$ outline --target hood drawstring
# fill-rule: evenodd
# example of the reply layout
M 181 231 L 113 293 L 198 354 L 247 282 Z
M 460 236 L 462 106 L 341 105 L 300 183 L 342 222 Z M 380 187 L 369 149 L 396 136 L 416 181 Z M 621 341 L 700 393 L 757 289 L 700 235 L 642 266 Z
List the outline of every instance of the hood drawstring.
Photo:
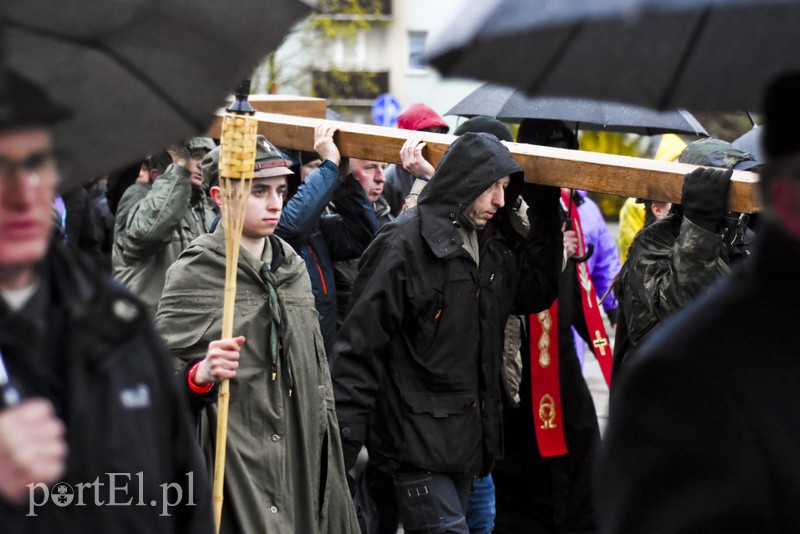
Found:
M 268 264 L 264 264 L 259 273 L 267 288 L 269 295 L 271 317 L 269 322 L 270 334 L 270 352 L 273 382 L 277 379 L 278 363 L 278 357 L 282 358 L 284 366 L 287 370 L 288 393 L 291 398 L 293 394 L 294 382 L 292 363 L 288 355 L 286 339 L 284 335 L 288 336 L 285 309 L 281 300 L 275 288 L 274 277 Z
M 461 221 L 461 217 L 463 208 L 463 204 L 459 203 L 457 211 L 454 213 L 450 213 L 451 224 L 457 229 L 461 227 L 462 222 Z

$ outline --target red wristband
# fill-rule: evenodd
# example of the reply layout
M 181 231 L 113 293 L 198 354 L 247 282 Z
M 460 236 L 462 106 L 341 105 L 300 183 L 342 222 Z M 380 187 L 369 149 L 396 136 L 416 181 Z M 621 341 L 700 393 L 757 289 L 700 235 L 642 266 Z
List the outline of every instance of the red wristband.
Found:
M 201 362 L 197 362 L 190 370 L 188 374 L 188 386 L 194 393 L 199 394 L 206 394 L 213 388 L 214 384 L 210 383 L 205 385 L 198 385 L 195 381 L 197 371 L 199 366 Z

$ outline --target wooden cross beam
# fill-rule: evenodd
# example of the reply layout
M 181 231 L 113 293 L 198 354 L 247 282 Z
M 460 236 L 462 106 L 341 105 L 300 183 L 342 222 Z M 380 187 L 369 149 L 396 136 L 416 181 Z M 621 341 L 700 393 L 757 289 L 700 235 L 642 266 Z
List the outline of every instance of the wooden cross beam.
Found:
M 657 161 L 648 159 L 545 147 L 526 144 L 506 143 L 513 155 L 525 170 L 525 180 L 529 182 L 627 196 L 674 202 L 680 202 L 684 175 L 697 167 L 693 165 Z M 342 156 L 401 164 L 399 153 L 404 142 L 410 137 L 421 137 L 426 143 L 424 157 L 436 167 L 455 136 L 344 122 L 328 121 L 339 129 L 334 138 Z M 322 119 L 258 112 L 259 132 L 280 148 L 313 151 L 314 128 Z M 731 210 L 750 213 L 760 211 L 761 204 L 756 185 L 758 178 L 756 174 L 744 171 L 734 171 L 729 204 Z M 206 135 L 219 138 L 222 111 Z

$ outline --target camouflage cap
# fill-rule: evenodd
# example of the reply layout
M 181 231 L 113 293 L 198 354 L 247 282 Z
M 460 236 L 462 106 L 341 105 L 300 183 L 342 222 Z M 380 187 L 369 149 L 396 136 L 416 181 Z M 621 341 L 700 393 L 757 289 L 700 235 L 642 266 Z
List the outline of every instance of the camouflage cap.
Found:
M 259 178 L 294 174 L 290 169 L 291 162 L 285 159 L 275 146 L 270 143 L 264 136 L 258 134 L 257 139 L 255 169 L 255 178 Z M 201 169 L 204 178 L 209 185 L 213 186 L 218 184 L 219 176 L 219 161 L 220 147 L 216 147 L 204 157 L 201 163 Z
M 683 163 L 716 167 L 727 169 L 744 170 L 760 165 L 753 155 L 740 149 L 725 141 L 714 138 L 705 138 L 691 143 L 684 148 L 679 157 L 678 162 Z

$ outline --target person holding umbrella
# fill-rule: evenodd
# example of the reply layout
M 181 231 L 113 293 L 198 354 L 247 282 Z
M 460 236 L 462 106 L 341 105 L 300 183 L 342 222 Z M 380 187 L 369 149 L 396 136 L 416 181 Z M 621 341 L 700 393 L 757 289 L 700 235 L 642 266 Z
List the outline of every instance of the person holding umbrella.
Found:
M 222 339 L 221 303 L 226 276 L 225 229 L 221 223 L 213 233 L 202 236 L 185 249 L 167 273 L 163 296 L 160 301 L 155 322 L 180 368 L 179 376 L 199 421 L 201 445 L 209 461 L 213 460 L 218 411 L 218 382 L 230 378 L 230 389 L 224 493 L 220 532 L 242 534 L 269 532 L 326 533 L 335 534 L 357 532 L 358 528 L 342 462 L 342 452 L 325 349 L 305 262 L 286 242 L 274 235 L 282 211 L 290 164 L 270 142 L 259 135 L 255 159 L 255 173 L 244 213 L 238 268 L 237 294 L 234 327 L 237 336 Z M 203 175 L 211 183 L 218 181 L 220 150 L 217 146 L 202 162 Z M 220 185 L 210 189 L 215 203 L 221 207 L 224 199 Z
M 569 235 L 582 247 L 592 246 L 590 254 L 584 251 L 569 255 L 560 277 L 558 299 L 547 313 L 521 318 L 522 324 L 509 332 L 505 371 L 514 387 L 508 389 L 509 409 L 504 411 L 504 427 L 506 431 L 505 457 L 497 463 L 494 472 L 497 500 L 497 516 L 495 532 L 507 534 L 534 532 L 591 532 L 596 528 L 591 492 L 592 453 L 601 437 L 592 396 L 582 374 L 582 354 L 577 353 L 572 332 L 579 333 L 578 339 L 591 343 L 598 339 L 601 351 L 591 346 L 602 369 L 604 357 L 610 372 L 611 354 L 597 301 L 608 288 L 619 267 L 619 261 L 616 246 L 597 207 L 577 192 L 563 190 L 561 206 L 572 225 L 564 228 L 565 238 Z M 520 126 L 516 142 L 573 150 L 578 150 L 578 137 L 563 121 L 525 119 Z M 552 404 L 560 418 L 551 430 L 543 431 L 542 408 Z M 607 314 L 613 318 L 616 307 L 604 303 Z M 543 356 L 548 363 L 542 366 Z
M 170 363 L 143 304 L 62 243 L 53 242 L 51 208 L 60 179 L 51 138 L 51 127 L 69 114 L 50 102 L 37 86 L 9 72 L 0 85 L 0 163 L 0 355 L 0 523 L 4 531 L 17 533 L 40 532 L 65 533 L 100 532 L 210 533 L 213 527 L 208 483 L 190 423 L 185 399 L 174 383 Z

